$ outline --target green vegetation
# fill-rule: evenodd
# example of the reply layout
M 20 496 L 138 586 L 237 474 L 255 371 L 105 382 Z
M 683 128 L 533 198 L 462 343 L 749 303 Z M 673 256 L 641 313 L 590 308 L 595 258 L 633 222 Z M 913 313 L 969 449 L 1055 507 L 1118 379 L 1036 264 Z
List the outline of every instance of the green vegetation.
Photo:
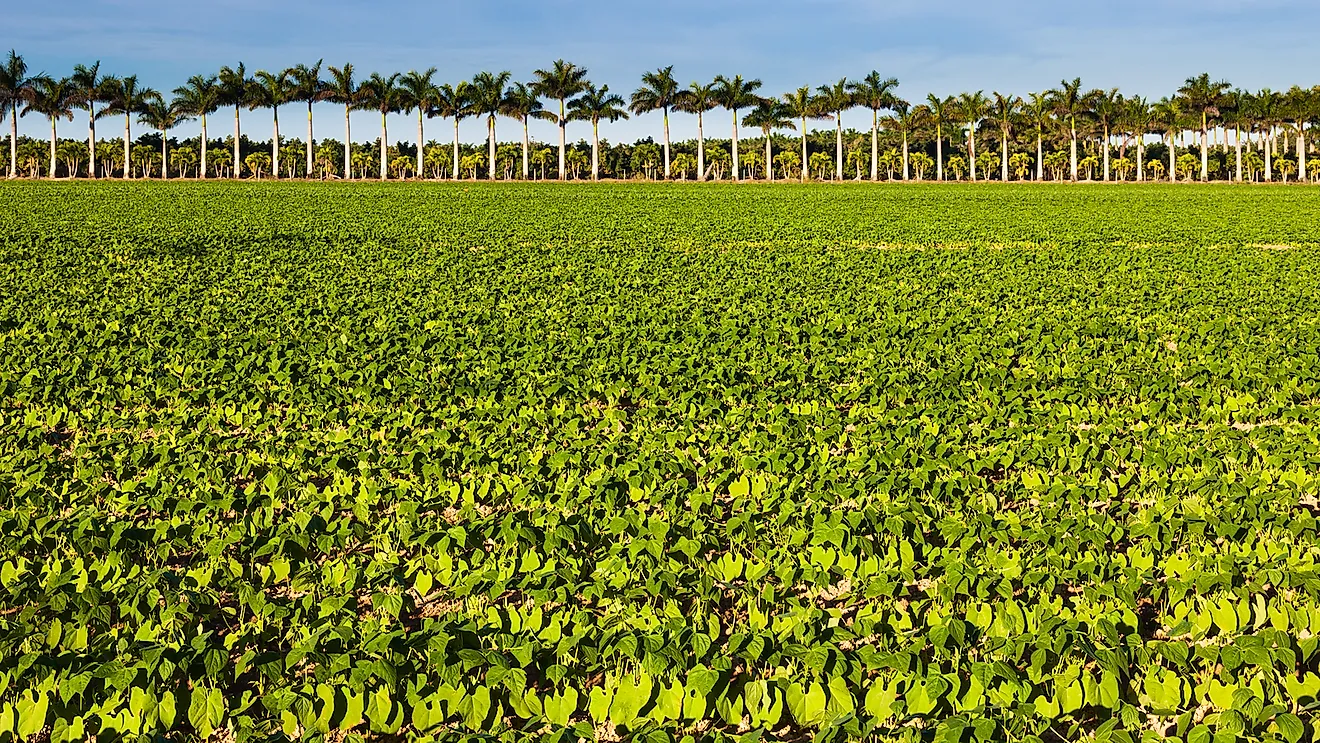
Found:
M 1309 739 L 1320 698 L 1319 470 L 1320 200 L 1311 188 L 962 186 L 863 187 L 48 183 L 0 183 L 0 562 L 0 740 L 167 739 L 456 739 L 473 733 L 558 740 L 846 740 L 1139 740 L 1165 733 L 1191 741 Z

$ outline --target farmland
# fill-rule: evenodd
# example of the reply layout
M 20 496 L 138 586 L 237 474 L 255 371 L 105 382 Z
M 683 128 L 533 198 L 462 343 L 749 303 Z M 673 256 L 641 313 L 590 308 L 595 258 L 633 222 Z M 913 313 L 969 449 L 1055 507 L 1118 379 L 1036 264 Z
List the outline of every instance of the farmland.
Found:
M 0 182 L 0 666 L 0 740 L 71 741 L 87 738 L 456 740 L 478 734 L 509 740 L 974 740 L 1310 739 L 1320 696 L 1320 427 L 1320 191 L 1254 187 L 442 185 Z

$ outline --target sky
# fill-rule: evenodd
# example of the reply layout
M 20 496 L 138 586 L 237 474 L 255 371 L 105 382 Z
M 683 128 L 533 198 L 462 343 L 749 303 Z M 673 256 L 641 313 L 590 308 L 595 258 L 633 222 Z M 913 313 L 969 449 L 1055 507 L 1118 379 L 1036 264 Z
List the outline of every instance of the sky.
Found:
M 1048 0 L 672 0 L 662 3 L 604 0 L 216 0 L 174 3 L 134 0 L 51 0 L 13 3 L 0 20 L 0 47 L 14 47 L 35 71 L 67 76 L 74 64 L 100 60 L 106 74 L 137 74 L 141 83 L 167 92 L 195 73 L 212 74 L 221 66 L 244 62 L 249 70 L 282 68 L 323 58 L 327 66 L 352 62 L 359 76 L 438 67 L 437 81 L 456 82 L 483 70 L 511 70 L 515 79 L 530 80 L 532 71 L 561 57 L 589 69 L 589 79 L 627 97 L 643 71 L 671 65 L 681 83 L 735 74 L 764 81 L 763 94 L 861 77 L 872 70 L 900 79 L 899 94 L 915 103 L 931 92 L 943 95 L 979 90 L 1020 94 L 1052 88 L 1063 78 L 1081 77 L 1086 87 L 1114 88 L 1156 98 L 1170 93 L 1188 76 L 1204 72 L 1249 90 L 1320 84 L 1320 48 L 1312 38 L 1320 19 L 1320 4 L 1312 0 L 1111 0 L 1101 3 Z M 646 115 L 603 127 L 602 136 L 616 142 L 661 135 L 658 115 Z M 343 137 L 343 108 L 318 103 L 317 137 Z M 244 133 L 261 140 L 271 135 L 269 110 L 243 113 Z M 353 137 L 361 142 L 379 137 L 378 115 L 353 113 Z M 297 104 L 281 109 L 283 135 L 305 137 L 305 123 Z M 390 117 L 389 140 L 415 140 L 415 118 Z M 674 115 L 671 128 L 675 140 L 696 136 L 695 116 Z M 48 123 L 31 114 L 20 119 L 20 133 L 48 137 Z M 709 113 L 707 132 L 727 138 L 730 124 L 728 112 Z M 452 122 L 428 120 L 427 139 L 452 139 Z M 472 143 L 485 137 L 485 121 L 465 120 L 461 138 Z M 869 128 L 870 113 L 864 110 L 845 113 L 844 127 Z M 533 122 L 532 136 L 548 142 L 557 139 L 553 123 Z M 232 132 L 232 118 L 223 114 L 208 123 L 213 137 Z M 85 116 L 61 124 L 61 136 L 85 136 Z M 497 123 L 500 140 L 520 137 L 517 123 L 504 118 Z M 569 124 L 570 141 L 591 136 L 588 124 Z M 97 131 L 118 136 L 122 120 L 102 120 Z M 194 134 L 200 127 L 195 121 L 174 131 L 179 137 Z

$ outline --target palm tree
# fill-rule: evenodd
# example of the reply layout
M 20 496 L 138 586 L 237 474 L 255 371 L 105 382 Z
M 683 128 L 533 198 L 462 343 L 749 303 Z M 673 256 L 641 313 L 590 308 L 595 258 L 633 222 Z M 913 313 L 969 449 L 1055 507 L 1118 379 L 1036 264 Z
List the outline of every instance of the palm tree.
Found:
M 952 121 L 954 101 L 951 97 L 947 98 L 941 98 L 932 93 L 927 95 L 927 108 L 929 121 L 935 126 L 936 136 L 936 162 L 937 180 L 944 181 L 944 160 L 942 151 L 943 139 L 943 126 L 945 122 Z
M 186 84 L 175 89 L 176 102 L 182 114 L 199 117 L 202 131 L 200 153 L 200 178 L 207 178 L 207 114 L 216 111 L 222 99 L 217 75 L 208 76 L 194 75 L 187 80 Z
M 762 129 L 765 141 L 765 175 L 767 180 L 773 181 L 773 159 L 771 135 L 772 130 L 784 128 L 795 129 L 791 112 L 788 105 L 773 98 L 764 98 L 743 119 L 743 125 Z
M 341 67 L 330 66 L 331 79 L 327 83 L 325 96 L 327 100 L 344 105 L 345 123 L 344 158 L 345 179 L 352 179 L 351 132 L 351 122 L 350 118 L 351 110 L 357 106 L 360 95 L 360 89 L 356 83 L 353 76 L 354 71 L 351 63 L 346 63 Z
M 1032 92 L 1030 96 L 1030 103 L 1025 105 L 1024 109 L 1027 118 L 1034 128 L 1036 135 L 1036 145 L 1035 180 L 1044 181 L 1043 131 L 1053 123 L 1053 100 L 1049 94 Z
M 959 96 L 956 103 L 956 108 L 962 122 L 966 123 L 968 127 L 967 143 L 969 172 L 972 182 L 976 181 L 975 139 L 977 130 L 988 109 L 989 100 L 985 96 L 981 90 L 974 93 L 964 93 Z
M 306 174 L 311 179 L 314 168 L 314 154 L 313 103 L 326 99 L 328 92 L 325 82 L 321 78 L 322 59 L 313 65 L 309 66 L 301 63 L 289 68 L 287 72 L 291 79 L 290 100 L 300 102 L 306 102 L 307 108 Z
M 240 151 L 241 137 L 240 114 L 241 108 L 249 103 L 250 97 L 250 91 L 253 80 L 247 76 L 245 65 L 241 62 L 235 67 L 224 66 L 220 70 L 218 76 L 219 85 L 221 90 L 221 105 L 232 105 L 234 109 L 234 124 L 233 157 L 235 163 L 241 163 Z M 240 168 L 235 167 L 233 171 L 233 179 L 241 176 Z
M 1113 127 L 1120 117 L 1125 109 L 1125 100 L 1116 87 L 1107 91 L 1097 89 L 1089 94 L 1093 102 L 1092 108 L 1097 124 L 1101 127 L 1103 159 L 1103 181 L 1108 182 L 1110 178 L 1110 141 Z
M 416 172 L 419 178 L 424 174 L 424 115 L 437 105 L 439 92 L 434 84 L 433 79 L 437 71 L 437 67 L 432 67 L 420 72 L 413 70 L 401 76 L 399 83 L 402 109 L 410 114 L 415 109 L 417 113 L 417 159 Z
M 382 181 L 388 178 L 387 152 L 388 148 L 387 123 L 387 114 L 399 111 L 400 105 L 400 91 L 397 84 L 400 74 L 392 73 L 388 78 L 374 72 L 371 76 L 360 84 L 358 108 L 380 112 L 381 119 L 380 162 L 379 176 Z
M 566 155 L 566 141 L 567 105 L 571 99 L 586 90 L 589 84 L 586 77 L 587 69 L 559 59 L 554 62 L 550 69 L 542 69 L 534 71 L 533 90 L 540 96 L 558 101 L 559 106 L 556 121 L 559 128 L 559 143 L 558 180 L 564 180 L 567 174 Z
M 271 172 L 272 177 L 279 178 L 280 170 L 280 160 L 279 156 L 280 140 L 278 114 L 279 106 L 289 101 L 292 90 L 292 80 L 287 70 L 274 73 L 259 69 L 255 74 L 248 103 L 249 109 L 270 108 L 273 113 L 272 155 Z
M 1070 179 L 1075 182 L 1078 178 L 1078 164 L 1077 149 L 1078 141 L 1077 120 L 1089 111 L 1090 103 L 1088 95 L 1082 92 L 1082 85 L 1079 77 L 1071 81 L 1062 80 L 1059 88 L 1050 92 L 1055 114 L 1062 120 L 1067 121 L 1070 128 L 1071 145 L 1070 168 Z
M 522 153 L 521 163 L 523 180 L 528 180 L 530 176 L 529 159 L 530 154 L 529 123 L 530 117 L 547 118 L 547 114 L 544 110 L 540 98 L 528 83 L 516 82 L 509 90 L 502 113 L 521 122 L 523 126 Z
M 1296 146 L 1298 177 L 1299 181 L 1308 181 L 1306 171 L 1307 150 L 1306 141 L 1306 124 L 1315 118 L 1317 99 L 1316 88 L 1307 89 L 1294 84 L 1284 96 L 1287 119 L 1296 126 Z
M 744 81 L 740 74 L 731 78 L 721 75 L 716 77 L 713 83 L 713 93 L 717 104 L 732 112 L 732 176 L 734 181 L 739 181 L 738 109 L 754 106 L 760 99 L 754 93 L 763 85 L 759 79 L 748 80 Z
M 589 84 L 583 94 L 571 102 L 569 106 L 571 120 L 589 121 L 592 125 L 592 159 L 591 163 L 593 180 L 599 180 L 599 140 L 598 131 L 600 119 L 605 119 L 611 122 L 628 118 L 628 113 L 623 107 L 627 102 L 619 95 L 610 93 L 608 85 L 598 87 Z
M 1231 87 L 1227 81 L 1212 81 L 1208 73 L 1203 73 L 1197 76 L 1187 78 L 1177 92 L 1182 97 L 1187 111 L 1200 114 L 1201 181 L 1208 181 L 1208 139 L 1209 119 L 1220 115 L 1219 106 L 1225 94 Z
M 461 119 L 472 113 L 473 109 L 471 101 L 471 86 L 464 80 L 453 86 L 447 84 L 441 85 L 438 89 L 436 105 L 428 115 L 450 117 L 454 118 L 454 129 L 452 171 L 452 180 L 458 181 L 461 175 L 459 152 L 459 126 Z
M 1246 91 L 1239 89 L 1235 89 L 1225 94 L 1223 103 L 1220 107 L 1225 126 L 1231 125 L 1234 130 L 1234 140 L 1236 163 L 1234 179 L 1238 182 L 1242 182 L 1242 134 L 1243 126 L 1249 123 L 1249 109 L 1252 104 L 1251 95 Z
M 1250 109 L 1258 127 L 1261 132 L 1265 163 L 1265 178 L 1267 182 L 1272 181 L 1273 170 L 1272 161 L 1274 150 L 1274 138 L 1275 128 L 1282 122 L 1284 111 L 1284 97 L 1279 93 L 1268 88 L 1262 90 L 1253 98 L 1254 104 Z
M 0 69 L 0 110 L 7 110 L 10 117 L 10 161 L 9 178 L 16 178 L 18 174 L 17 155 L 17 120 L 19 116 L 19 104 L 28 102 L 32 93 L 32 79 L 28 75 L 28 67 L 23 58 L 12 49 Z
M 162 179 L 168 179 L 168 131 L 187 117 L 180 113 L 176 106 L 167 103 L 158 95 L 145 103 L 139 111 L 139 123 L 148 126 L 161 132 L 162 144 Z
M 57 79 L 42 74 L 32 79 L 32 91 L 27 100 L 23 115 L 30 113 L 37 113 L 47 117 L 51 126 L 49 177 L 55 178 L 57 160 L 57 122 L 59 118 L 73 119 L 73 108 L 76 97 L 76 88 L 69 78 Z
M 878 147 L 879 113 L 882 109 L 889 108 L 895 99 L 894 91 L 899 84 L 897 78 L 882 78 L 878 72 L 874 70 L 860 81 L 848 84 L 856 103 L 872 110 L 873 115 L 871 131 L 871 168 L 870 177 L 873 182 L 878 180 L 878 165 L 879 151 Z
M 107 80 L 104 99 L 107 105 L 97 116 L 121 115 L 124 117 L 124 133 L 123 142 L 125 163 L 129 162 L 131 151 L 131 116 L 142 113 L 149 104 L 163 100 L 160 93 L 150 88 L 139 88 L 136 75 L 123 78 L 111 78 Z M 126 166 L 122 174 L 125 179 L 130 178 L 132 170 Z
M 89 177 L 96 178 L 96 145 L 95 122 L 98 117 L 95 108 L 95 104 L 104 100 L 107 86 L 111 79 L 99 74 L 100 64 L 99 60 L 89 67 L 81 64 L 76 65 L 70 79 L 74 87 L 74 105 L 88 112 L 88 121 Z M 125 174 L 130 170 L 125 168 Z
M 1137 150 L 1135 177 L 1137 181 L 1144 181 L 1144 156 L 1145 152 L 1144 137 L 1151 130 L 1153 123 L 1151 106 L 1145 98 L 1136 96 L 1126 99 L 1123 115 L 1126 125 L 1136 138 Z
M 489 149 L 488 164 L 488 180 L 496 180 L 496 117 L 507 106 L 508 86 L 512 72 L 506 71 L 495 73 L 483 71 L 474 76 L 471 86 L 471 101 L 477 113 L 487 114 L 488 144 Z
M 991 113 L 999 128 L 1001 137 L 1001 181 L 1005 182 L 1009 181 L 1009 143 L 1012 127 L 1017 120 L 1023 103 L 1022 99 L 1015 95 L 1006 95 L 994 91 L 990 108 Z
M 1171 182 L 1176 181 L 1176 135 L 1180 131 L 1185 119 L 1186 114 L 1179 99 L 1175 98 L 1165 98 L 1152 106 L 1152 117 L 1153 123 L 1161 132 L 1165 133 L 1168 147 L 1168 159 L 1169 163 L 1167 171 Z
M 809 87 L 803 86 L 792 92 L 784 94 L 782 98 L 785 104 L 787 113 L 801 122 L 801 130 L 802 166 L 800 172 L 800 181 L 805 182 L 809 176 L 807 136 L 808 132 L 807 119 L 822 119 L 829 118 L 828 114 L 823 112 L 818 98 L 813 95 Z
M 697 181 L 705 181 L 705 175 L 704 126 L 703 122 L 704 114 L 717 106 L 716 99 L 715 86 L 711 84 L 703 84 L 693 81 L 688 88 L 679 94 L 675 103 L 675 109 L 697 115 L 698 132 L 697 143 Z
M 857 106 L 857 100 L 851 91 L 850 86 L 846 78 L 842 78 L 832 85 L 822 85 L 817 88 L 818 96 L 822 109 L 831 113 L 836 125 L 836 180 L 842 180 L 844 165 L 842 133 L 842 112 Z
M 909 102 L 896 98 L 891 104 L 892 115 L 881 120 L 885 130 L 897 132 L 901 135 L 902 143 L 902 159 L 901 164 L 902 180 L 906 181 L 910 179 L 910 138 L 925 119 L 926 111 L 924 107 L 913 108 Z
M 671 179 L 671 160 L 669 115 L 680 94 L 679 86 L 672 74 L 673 65 L 642 74 L 641 85 L 631 96 L 630 109 L 635 115 L 659 110 L 663 112 L 663 141 L 664 175 L 665 180 Z

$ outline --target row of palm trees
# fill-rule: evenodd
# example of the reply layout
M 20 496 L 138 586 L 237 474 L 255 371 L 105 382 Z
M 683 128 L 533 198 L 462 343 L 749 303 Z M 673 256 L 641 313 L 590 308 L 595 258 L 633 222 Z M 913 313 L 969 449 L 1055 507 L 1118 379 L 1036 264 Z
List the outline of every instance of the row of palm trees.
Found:
M 417 175 L 427 172 L 423 160 L 426 120 L 439 117 L 454 121 L 451 178 L 460 178 L 459 125 L 464 118 L 486 117 L 489 180 L 496 179 L 497 118 L 508 117 L 522 124 L 522 178 L 529 178 L 530 120 L 550 120 L 558 125 L 558 179 L 571 173 L 566 155 L 568 122 L 579 121 L 591 124 L 591 175 L 600 177 L 600 125 L 638 114 L 661 113 L 663 124 L 663 178 L 673 177 L 669 116 L 675 111 L 696 115 L 698 180 L 706 179 L 705 115 L 720 107 L 731 113 L 732 178 L 740 179 L 739 126 L 761 129 L 765 143 L 765 163 L 773 163 L 772 132 L 796 129 L 801 135 L 801 178 L 808 178 L 807 130 L 810 121 L 832 120 L 835 132 L 834 179 L 843 180 L 845 165 L 843 113 L 860 107 L 871 111 L 869 178 L 879 180 L 882 161 L 879 149 L 881 131 L 902 138 L 901 178 L 911 177 L 913 138 L 933 134 L 935 178 L 945 180 L 944 142 L 963 136 L 971 179 L 977 180 L 977 136 L 998 137 L 1000 180 L 1010 180 L 1010 146 L 1027 134 L 1035 137 L 1034 179 L 1045 179 L 1045 138 L 1062 134 L 1068 142 L 1070 180 L 1079 179 L 1079 141 L 1098 142 L 1102 150 L 1102 178 L 1111 180 L 1111 143 L 1136 144 L 1136 179 L 1143 179 L 1144 138 L 1155 133 L 1168 140 L 1170 178 L 1176 173 L 1174 138 L 1185 131 L 1199 132 L 1200 179 L 1209 180 L 1209 149 L 1235 147 L 1235 180 L 1243 180 L 1243 142 L 1260 144 L 1269 180 L 1280 137 L 1296 136 L 1299 173 L 1306 174 L 1306 125 L 1320 119 L 1320 95 L 1315 88 L 1247 93 L 1204 74 L 1188 79 L 1175 94 L 1156 102 L 1111 90 L 1086 90 L 1079 79 L 1065 80 L 1052 90 L 1020 96 L 980 91 L 942 98 L 932 94 L 916 106 L 897 96 L 898 81 L 874 71 L 859 80 L 842 79 L 813 89 L 805 86 L 777 97 L 760 95 L 761 80 L 721 75 L 709 83 L 678 84 L 671 66 L 645 73 L 629 100 L 587 79 L 587 69 L 561 59 L 534 73 L 531 82 L 513 82 L 511 72 L 481 72 L 471 80 L 453 84 L 436 82 L 436 68 L 357 79 L 353 66 L 298 65 L 276 72 L 225 66 L 214 75 L 193 75 L 170 96 L 140 85 L 136 76 L 103 76 L 99 64 L 77 66 L 67 78 L 30 73 L 22 57 L 12 50 L 0 68 L 0 119 L 10 116 L 10 177 L 17 177 L 17 117 L 30 114 L 45 116 L 51 125 L 50 177 L 55 175 L 58 120 L 72 120 L 75 109 L 87 112 L 90 173 L 96 175 L 96 122 L 106 117 L 123 117 L 124 163 L 130 159 L 132 119 L 162 133 L 161 162 L 168 163 L 168 131 L 186 119 L 200 120 L 200 176 L 208 175 L 208 118 L 225 108 L 234 110 L 233 163 L 239 163 L 242 111 L 269 110 L 272 116 L 271 173 L 280 174 L 279 108 L 291 104 L 307 105 L 306 174 L 314 173 L 313 104 L 324 101 L 344 106 L 344 177 L 352 177 L 351 111 L 371 111 L 380 114 L 380 179 L 389 178 L 387 117 L 395 112 L 417 116 Z M 774 167 L 765 167 L 765 178 L 774 179 Z

